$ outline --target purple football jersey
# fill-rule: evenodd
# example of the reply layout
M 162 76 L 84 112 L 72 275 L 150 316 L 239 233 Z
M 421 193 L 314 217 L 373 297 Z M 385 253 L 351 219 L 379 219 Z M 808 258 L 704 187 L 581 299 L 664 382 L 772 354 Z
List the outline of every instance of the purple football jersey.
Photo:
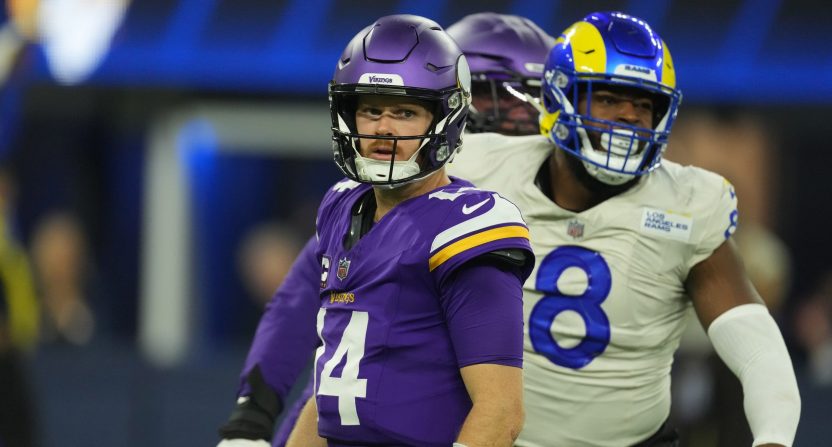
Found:
M 344 247 L 344 239 L 349 230 L 352 207 L 370 190 L 370 186 L 348 181 L 339 182 L 325 196 L 318 214 L 318 254 L 322 267 L 320 286 L 321 308 L 317 317 L 317 330 L 322 343 L 316 354 L 314 378 L 319 419 L 319 434 L 335 442 L 392 445 L 448 446 L 453 442 L 472 405 L 459 371 L 461 366 L 446 324 L 448 318 L 440 300 L 444 283 L 458 268 L 474 258 L 496 250 L 519 249 L 531 254 L 527 229 L 517 208 L 495 193 L 477 189 L 464 181 L 454 179 L 451 184 L 401 203 L 384 216 L 349 250 Z M 529 272 L 526 268 L 516 286 L 519 294 L 522 281 Z M 518 299 L 505 305 L 521 308 L 523 303 Z M 522 323 L 518 320 L 517 326 L 522 335 Z

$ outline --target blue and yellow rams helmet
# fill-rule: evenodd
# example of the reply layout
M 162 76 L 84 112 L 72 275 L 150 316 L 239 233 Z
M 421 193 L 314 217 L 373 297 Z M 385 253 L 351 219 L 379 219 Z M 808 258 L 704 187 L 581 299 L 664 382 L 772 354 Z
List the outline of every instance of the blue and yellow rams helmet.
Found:
M 603 183 L 617 185 L 650 172 L 659 166 L 682 96 L 676 85 L 676 76 L 671 55 L 665 43 L 644 20 L 619 12 L 601 12 L 590 14 L 564 31 L 558 38 L 545 63 L 542 93 L 544 110 L 540 117 L 540 131 L 562 150 L 581 159 L 588 172 Z M 603 90 L 618 91 L 652 99 L 652 129 L 623 121 L 592 117 L 592 93 Z M 587 104 L 581 109 L 578 102 L 583 98 Z

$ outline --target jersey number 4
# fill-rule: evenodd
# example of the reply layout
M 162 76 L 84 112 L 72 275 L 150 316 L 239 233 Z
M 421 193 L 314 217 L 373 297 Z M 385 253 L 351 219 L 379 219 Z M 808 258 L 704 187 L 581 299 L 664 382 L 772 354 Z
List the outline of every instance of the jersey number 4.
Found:
M 587 365 L 596 357 L 604 352 L 610 341 L 610 322 L 600 305 L 608 298 L 611 288 L 611 273 L 608 265 L 600 253 L 577 246 L 562 246 L 551 252 L 543 259 L 537 272 L 536 289 L 544 294 L 531 312 L 529 326 L 529 335 L 535 351 L 543 355 L 557 365 L 574 369 L 579 369 Z M 564 311 L 574 311 L 583 319 L 586 329 L 584 338 L 574 347 L 565 348 L 559 345 L 552 334 L 552 326 L 556 317 Z M 587 286 L 583 293 L 576 295 L 569 295 L 562 293 L 558 286 L 558 281 L 568 268 L 580 268 L 587 276 Z
M 357 413 L 356 398 L 366 398 L 367 379 L 358 379 L 360 361 L 364 357 L 365 345 L 368 322 L 368 313 L 361 311 L 352 311 L 350 319 L 332 356 L 324 365 L 316 388 L 318 395 L 338 397 L 338 409 L 342 425 L 360 425 Z M 327 344 L 322 336 L 323 326 L 326 309 L 319 309 L 317 324 L 318 335 L 322 342 L 316 357 L 315 366 L 323 354 Z M 333 371 L 347 356 L 340 377 L 333 377 Z

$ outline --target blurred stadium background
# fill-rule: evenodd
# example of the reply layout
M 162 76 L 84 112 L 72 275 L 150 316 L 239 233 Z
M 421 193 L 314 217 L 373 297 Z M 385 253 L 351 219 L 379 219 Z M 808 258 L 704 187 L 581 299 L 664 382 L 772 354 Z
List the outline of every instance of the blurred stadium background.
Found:
M 421 14 L 447 26 L 469 13 L 489 10 L 527 16 L 553 35 L 592 10 L 621 10 L 646 19 L 669 43 L 685 97 L 668 158 L 697 164 L 727 175 L 738 188 L 741 210 L 740 241 L 755 282 L 778 317 L 797 367 L 804 405 L 797 446 L 827 446 L 832 435 L 832 237 L 826 227 L 832 220 L 832 146 L 828 137 L 832 98 L 832 3 L 816 0 L 445 1 L 206 0 L 7 0 L 0 37 L 0 158 L 6 238 L 15 239 L 31 258 L 40 310 L 40 336 L 22 344 L 40 446 L 177 446 L 216 445 L 216 428 L 231 410 L 238 373 L 261 308 L 299 244 L 312 234 L 316 205 L 325 188 L 340 177 L 331 160 L 326 86 L 342 48 L 356 32 L 379 16 L 402 12 Z M 710 356 L 693 335 L 680 356 L 676 416 L 692 427 L 699 446 L 716 445 L 725 421 L 710 410 L 720 396 L 719 373 L 701 366 Z

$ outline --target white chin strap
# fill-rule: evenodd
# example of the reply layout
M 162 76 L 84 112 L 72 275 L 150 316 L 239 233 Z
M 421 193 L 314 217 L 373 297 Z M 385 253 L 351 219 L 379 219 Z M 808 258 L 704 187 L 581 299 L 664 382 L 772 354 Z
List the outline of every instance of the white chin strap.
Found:
M 626 156 L 628 152 L 634 152 L 638 147 L 633 147 L 633 151 L 630 150 L 631 146 L 637 146 L 638 142 L 632 130 L 613 129 L 612 134 L 604 132 L 601 136 L 601 144 L 603 152 L 594 149 L 584 128 L 580 127 L 577 130 L 581 139 L 581 150 L 584 157 L 592 162 L 582 160 L 583 165 L 589 174 L 603 183 L 610 185 L 621 185 L 633 179 L 636 175 L 613 171 L 612 169 L 619 170 L 636 171 L 642 161 L 645 151 L 638 155 L 631 155 L 628 159 Z M 605 168 L 598 165 L 607 166 Z
M 395 181 L 405 179 L 419 174 L 421 170 L 416 160 L 421 149 L 420 147 L 408 160 L 402 161 L 392 161 L 392 176 L 390 176 L 391 161 L 385 160 L 379 160 L 362 157 L 356 149 L 356 155 L 355 162 L 358 178 L 364 181 L 371 182 L 376 182 Z

